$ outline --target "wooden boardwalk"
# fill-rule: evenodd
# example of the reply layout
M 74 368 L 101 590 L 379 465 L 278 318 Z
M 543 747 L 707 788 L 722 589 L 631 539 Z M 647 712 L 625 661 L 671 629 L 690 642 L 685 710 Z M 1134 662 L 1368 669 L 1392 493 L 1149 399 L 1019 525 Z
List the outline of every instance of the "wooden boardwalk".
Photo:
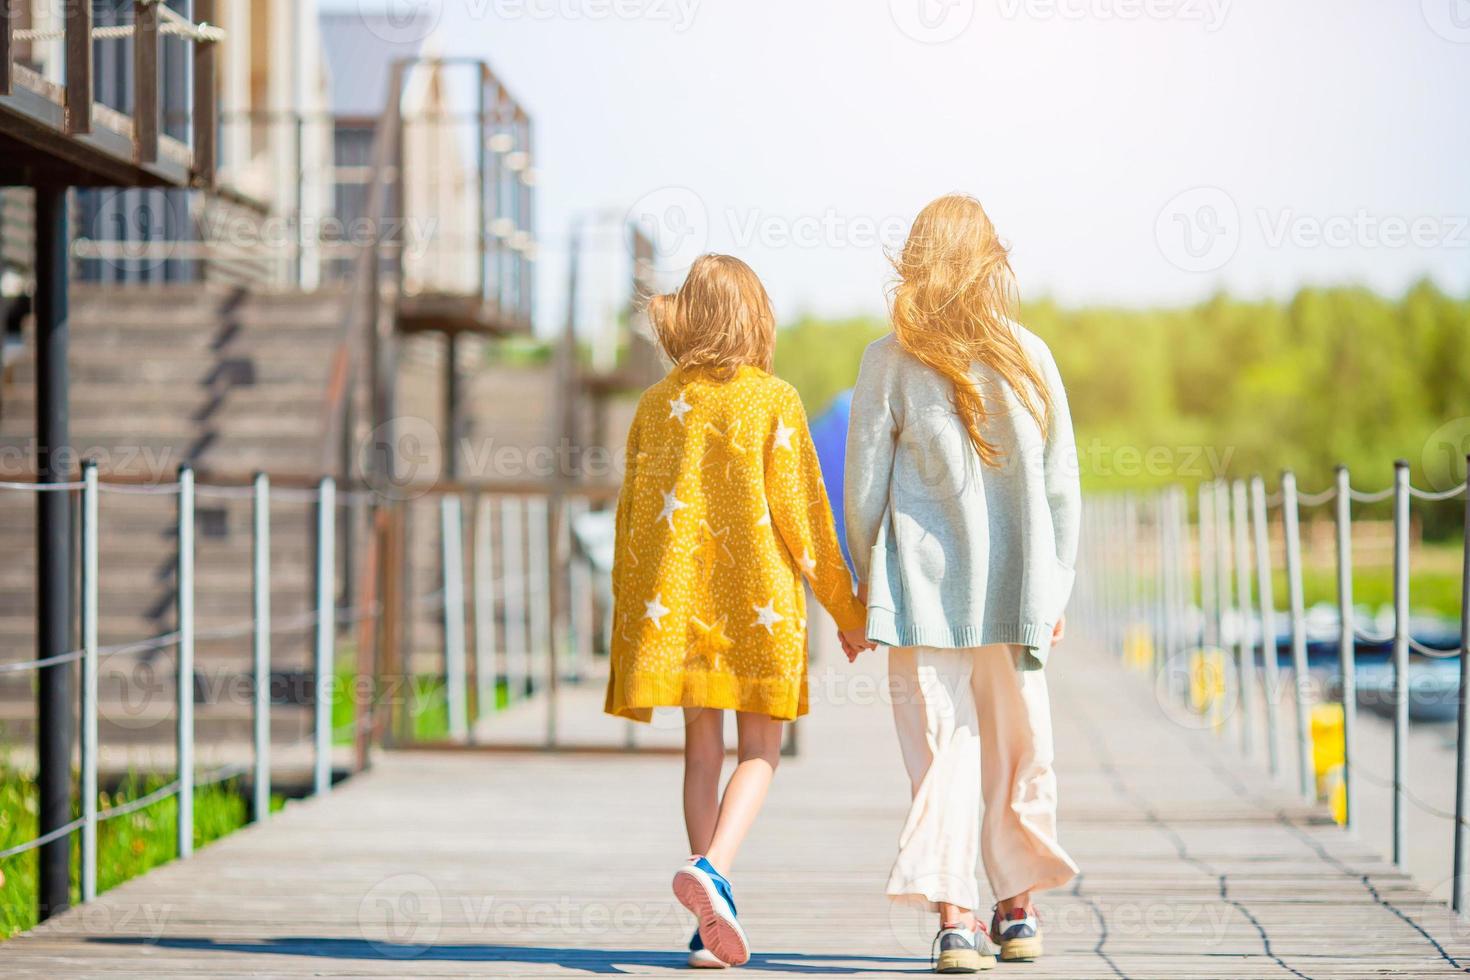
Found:
M 251 828 L 124 886 L 0 948 L 0 973 L 9 978 L 312 976 L 662 976 L 681 971 L 690 921 L 668 893 L 668 876 L 683 858 L 678 761 L 666 755 L 421 753 L 381 756 L 374 770 L 341 786 L 327 799 L 295 805 L 264 827 Z M 998 966 L 996 975 L 1031 977 L 1425 977 L 1462 975 L 1470 965 L 1470 929 L 1383 861 L 1234 757 L 1218 738 L 1171 722 L 1140 678 L 1071 645 L 1060 652 L 1051 674 L 1060 753 L 1063 839 L 1085 872 L 1075 885 L 1041 901 L 1049 955 L 1036 964 Z M 802 754 L 784 764 L 766 812 L 732 876 L 756 952 L 745 972 L 770 977 L 901 975 L 928 971 L 930 917 L 891 908 L 881 894 L 908 793 L 886 707 L 880 694 L 881 652 L 860 665 L 826 667 L 814 676 L 814 717 L 802 727 Z

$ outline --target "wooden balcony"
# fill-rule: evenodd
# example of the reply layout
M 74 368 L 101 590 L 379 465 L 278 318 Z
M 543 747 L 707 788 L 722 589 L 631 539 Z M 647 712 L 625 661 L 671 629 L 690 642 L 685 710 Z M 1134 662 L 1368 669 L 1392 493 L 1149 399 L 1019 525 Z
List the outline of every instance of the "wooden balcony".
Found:
M 66 3 L 64 26 L 55 31 L 29 28 L 23 4 L 0 5 L 0 184 L 15 185 L 146 187 L 208 186 L 213 180 L 216 129 L 215 66 L 219 29 L 203 25 L 213 17 L 214 0 L 194 0 L 196 23 L 186 20 L 154 0 L 134 0 L 134 24 L 121 27 L 94 28 L 90 3 Z M 192 146 L 160 133 L 159 62 L 161 34 L 180 36 L 191 42 L 194 101 Z M 127 115 L 93 100 L 93 40 L 132 45 L 135 115 Z M 62 84 L 50 80 L 17 57 L 21 46 L 60 40 L 64 51 Z
M 531 323 L 519 310 L 507 308 L 497 299 L 452 292 L 427 292 L 399 297 L 396 304 L 395 319 L 397 329 L 402 333 L 437 332 L 449 334 L 470 333 L 493 336 L 531 333 Z

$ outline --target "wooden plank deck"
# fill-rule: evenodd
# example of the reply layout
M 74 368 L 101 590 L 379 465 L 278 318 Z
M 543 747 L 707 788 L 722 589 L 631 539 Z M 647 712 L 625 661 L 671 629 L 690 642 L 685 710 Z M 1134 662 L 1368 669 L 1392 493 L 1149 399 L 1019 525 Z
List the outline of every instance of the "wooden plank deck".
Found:
M 466 976 L 503 978 L 603 974 L 662 977 L 681 970 L 690 921 L 668 893 L 668 877 L 683 857 L 678 760 L 664 755 L 419 753 L 388 756 L 323 800 L 294 805 L 265 827 L 252 828 L 132 882 L 0 948 L 0 973 L 7 977 Z M 1060 753 L 1063 839 L 1085 872 L 1075 885 L 1040 902 L 1050 955 L 1033 965 L 1000 965 L 996 974 L 1029 977 L 1425 977 L 1462 975 L 1470 964 L 1470 929 L 1387 864 L 1239 760 L 1217 737 L 1175 724 L 1159 709 L 1145 683 L 1104 658 L 1070 646 L 1059 653 L 1051 674 Z M 893 909 L 881 895 L 908 789 L 878 681 L 884 661 L 879 653 L 857 667 L 826 666 L 814 675 L 814 715 L 803 727 L 801 755 L 784 763 L 767 809 L 732 876 L 756 952 L 746 972 L 770 977 L 902 975 L 928 971 L 929 917 Z

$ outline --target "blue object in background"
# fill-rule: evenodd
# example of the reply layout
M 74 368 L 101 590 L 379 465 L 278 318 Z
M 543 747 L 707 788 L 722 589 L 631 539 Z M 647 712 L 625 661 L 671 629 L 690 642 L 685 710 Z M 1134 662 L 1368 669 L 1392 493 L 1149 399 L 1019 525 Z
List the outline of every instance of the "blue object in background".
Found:
M 852 393 L 851 388 L 836 396 L 824 412 L 810 423 L 811 433 L 819 461 L 827 494 L 834 512 L 838 537 L 842 547 L 844 558 L 851 569 L 852 563 L 847 543 L 843 510 L 845 452 Z

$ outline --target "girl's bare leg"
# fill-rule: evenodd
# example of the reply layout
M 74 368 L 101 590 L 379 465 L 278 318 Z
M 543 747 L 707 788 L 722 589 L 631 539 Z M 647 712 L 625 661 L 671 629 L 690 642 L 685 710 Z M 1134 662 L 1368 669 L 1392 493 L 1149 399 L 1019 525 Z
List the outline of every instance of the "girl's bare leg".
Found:
M 1030 909 L 1032 904 L 1031 893 L 1027 891 L 1013 897 L 1000 900 L 998 904 L 998 912 L 1003 916 L 1016 909 Z
M 768 716 L 741 712 L 737 714 L 738 746 L 738 764 L 726 788 L 710 845 L 704 853 L 712 865 L 723 873 L 728 873 L 737 853 L 765 800 L 779 761 L 783 722 Z
M 685 708 L 685 732 L 683 801 L 686 826 L 691 854 L 706 854 L 711 844 L 719 813 L 719 783 L 725 753 L 723 739 L 723 712 L 717 709 Z
M 938 903 L 938 909 L 941 928 L 953 925 L 960 925 L 973 929 L 977 920 L 973 911 L 950 903 Z

